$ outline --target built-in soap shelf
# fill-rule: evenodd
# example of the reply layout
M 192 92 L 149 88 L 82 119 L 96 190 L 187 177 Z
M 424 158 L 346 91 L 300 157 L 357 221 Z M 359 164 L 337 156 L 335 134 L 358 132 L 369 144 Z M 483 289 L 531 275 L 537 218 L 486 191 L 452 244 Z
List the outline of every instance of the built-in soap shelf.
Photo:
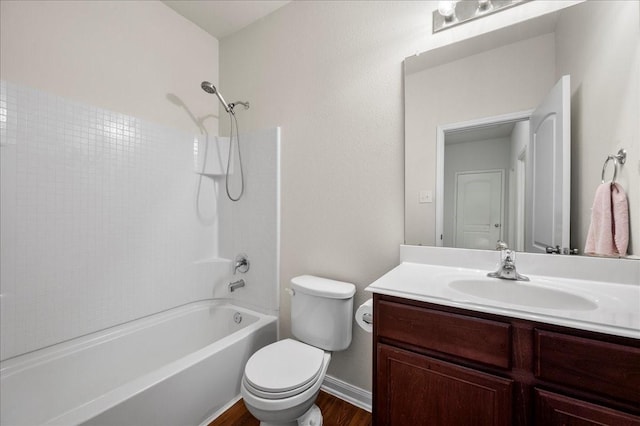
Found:
M 225 258 L 219 258 L 214 257 L 195 261 L 193 262 L 193 266 L 195 267 L 199 274 L 203 274 L 205 276 L 219 276 L 217 275 L 225 276 L 229 275 L 232 271 L 232 260 Z
M 217 174 L 212 173 L 208 173 L 200 172 L 196 171 L 196 174 L 214 179 L 226 177 L 224 173 L 215 173 Z
M 197 265 L 215 265 L 217 264 L 222 266 L 226 265 L 230 265 L 232 261 L 232 259 L 213 257 L 205 259 L 204 259 L 192 262 Z
M 225 176 L 227 171 L 227 162 L 229 154 L 229 148 L 230 146 L 228 137 L 210 136 L 205 137 L 194 138 L 194 171 L 198 174 L 205 176 L 214 178 L 218 177 Z M 233 161 L 229 169 L 229 173 L 233 174 Z
M 192 262 L 193 272 L 193 276 L 197 283 L 201 283 L 200 292 L 197 297 L 204 298 L 223 298 L 228 297 L 228 284 L 233 274 L 233 260 L 219 257 L 209 257 Z
M 232 273 L 232 259 L 211 257 L 195 261 L 192 263 L 196 276 L 204 282 L 208 283 L 222 281 L 226 280 Z

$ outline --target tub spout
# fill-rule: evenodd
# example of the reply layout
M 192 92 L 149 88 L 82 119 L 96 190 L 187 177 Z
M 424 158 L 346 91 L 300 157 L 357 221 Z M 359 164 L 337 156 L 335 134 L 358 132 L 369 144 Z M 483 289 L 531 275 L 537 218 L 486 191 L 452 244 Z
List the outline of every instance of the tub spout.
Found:
M 230 292 L 234 292 L 237 289 L 245 286 L 245 283 L 243 279 L 241 279 L 234 282 L 229 283 L 229 290 Z

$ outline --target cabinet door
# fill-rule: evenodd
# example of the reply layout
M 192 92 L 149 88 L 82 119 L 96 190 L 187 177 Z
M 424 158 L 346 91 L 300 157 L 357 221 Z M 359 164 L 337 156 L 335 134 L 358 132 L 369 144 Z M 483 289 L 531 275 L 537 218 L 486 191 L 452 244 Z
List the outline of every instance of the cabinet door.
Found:
M 511 424 L 512 381 L 445 362 L 383 344 L 378 344 L 374 424 L 403 426 L 412 425 L 447 426 L 494 426 Z
M 605 425 L 616 426 L 640 426 L 640 417 L 630 415 L 622 412 L 579 400 L 556 394 L 538 389 L 535 389 L 535 417 L 537 425 L 553 426 L 557 425 L 568 426 L 601 426 Z

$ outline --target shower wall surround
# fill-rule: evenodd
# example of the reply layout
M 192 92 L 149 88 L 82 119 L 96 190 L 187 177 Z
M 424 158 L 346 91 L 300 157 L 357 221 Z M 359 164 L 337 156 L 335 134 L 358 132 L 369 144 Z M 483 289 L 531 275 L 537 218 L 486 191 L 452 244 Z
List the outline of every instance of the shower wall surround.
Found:
M 236 112 L 240 123 L 242 159 L 245 178 L 245 193 L 239 202 L 231 203 L 230 209 L 225 209 L 221 218 L 220 235 L 221 246 L 220 253 L 224 258 L 234 258 L 239 253 L 246 253 L 249 257 L 252 266 L 246 274 L 239 274 L 233 279 L 243 278 L 248 284 L 240 290 L 231 294 L 235 302 L 269 314 L 278 315 L 279 305 L 279 289 L 280 241 L 280 142 L 281 128 L 275 127 L 243 133 L 243 122 L 246 117 L 242 112 Z M 227 201 L 224 188 L 224 181 L 220 180 L 222 198 Z M 237 162 L 234 170 L 239 170 Z M 230 217 L 224 215 L 229 211 Z
M 0 89 L 1 227 L 0 288 L 1 360 L 10 357 L 191 301 L 210 297 L 226 284 L 230 268 L 229 262 L 218 258 L 220 212 L 224 209 L 217 189 L 221 181 L 201 177 L 194 172 L 194 154 L 202 138 L 115 112 L 76 102 L 2 80 Z

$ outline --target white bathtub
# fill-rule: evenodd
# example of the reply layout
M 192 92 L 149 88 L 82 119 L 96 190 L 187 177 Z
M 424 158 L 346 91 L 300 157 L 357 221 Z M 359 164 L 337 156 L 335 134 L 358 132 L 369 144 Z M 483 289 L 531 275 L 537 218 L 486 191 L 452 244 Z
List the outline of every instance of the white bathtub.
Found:
M 0 426 L 49 424 L 72 425 L 198 425 L 210 419 L 212 415 L 237 397 L 244 366 L 250 355 L 260 348 L 276 340 L 276 317 L 260 314 L 218 301 L 202 301 L 183 306 L 8 360 L 0 364 Z M 237 312 L 243 317 L 239 324 L 234 321 Z

